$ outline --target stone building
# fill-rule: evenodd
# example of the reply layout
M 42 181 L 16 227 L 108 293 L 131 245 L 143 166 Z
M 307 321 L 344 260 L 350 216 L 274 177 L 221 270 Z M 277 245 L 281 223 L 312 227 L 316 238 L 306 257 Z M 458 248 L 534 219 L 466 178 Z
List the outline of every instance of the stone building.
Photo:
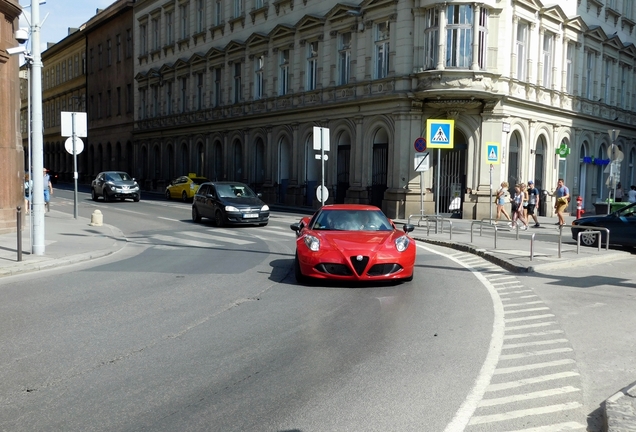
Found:
M 0 170 L 0 233 L 15 232 L 17 228 L 16 207 L 21 206 L 24 214 L 24 160 L 22 144 L 22 138 L 20 134 L 20 94 L 19 57 L 15 55 L 9 55 L 6 49 L 19 46 L 14 36 L 19 27 L 18 18 L 21 12 L 21 8 L 17 0 L 0 0 L 0 13 L 3 18 L 0 22 L 0 125 L 0 159 L 2 166 Z

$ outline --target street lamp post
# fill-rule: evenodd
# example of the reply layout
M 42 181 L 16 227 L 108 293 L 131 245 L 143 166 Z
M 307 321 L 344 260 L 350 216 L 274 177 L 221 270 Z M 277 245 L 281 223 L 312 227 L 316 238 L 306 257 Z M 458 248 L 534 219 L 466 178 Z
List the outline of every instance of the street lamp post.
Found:
M 33 61 L 31 67 L 32 141 L 33 187 L 31 216 L 33 221 L 33 255 L 45 255 L 44 190 L 49 185 L 44 185 L 43 142 L 42 99 L 42 84 L 41 73 L 42 67 L 40 43 L 40 27 L 39 0 L 33 0 L 31 6 L 31 36 Z

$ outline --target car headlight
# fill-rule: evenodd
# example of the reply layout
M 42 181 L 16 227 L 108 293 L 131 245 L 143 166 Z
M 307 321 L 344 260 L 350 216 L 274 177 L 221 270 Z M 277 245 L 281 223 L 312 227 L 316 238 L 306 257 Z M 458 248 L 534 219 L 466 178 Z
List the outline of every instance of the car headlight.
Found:
M 408 247 L 410 243 L 410 239 L 406 236 L 401 236 L 395 240 L 395 244 L 396 248 L 399 252 L 401 252 L 405 251 Z
M 237 212 L 239 211 L 238 208 L 234 207 L 235 206 L 231 206 L 227 205 L 229 206 L 225 206 L 225 211 L 228 212 Z
M 268 205 L 264 205 L 261 207 L 261 211 L 269 211 L 269 209 Z
M 313 236 L 309 235 L 307 235 L 303 239 L 307 247 L 312 251 L 318 251 L 320 248 L 320 243 L 319 239 Z
M 194 183 L 191 183 L 190 185 L 190 189 L 193 190 L 195 189 L 195 187 Z

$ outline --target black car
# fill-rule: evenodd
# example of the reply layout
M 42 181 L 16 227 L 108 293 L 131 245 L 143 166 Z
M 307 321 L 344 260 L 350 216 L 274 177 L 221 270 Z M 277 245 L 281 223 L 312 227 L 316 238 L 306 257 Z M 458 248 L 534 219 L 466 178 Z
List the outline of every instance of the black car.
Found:
M 572 233 L 572 238 L 576 240 L 579 232 L 589 230 L 594 230 L 595 226 L 609 229 L 610 235 L 609 239 L 611 244 L 627 246 L 636 246 L 636 203 L 632 203 L 608 215 L 599 215 L 580 218 L 573 221 L 571 229 Z M 598 234 L 584 234 L 581 235 L 581 244 L 588 246 L 598 246 Z M 607 233 L 601 229 L 602 244 L 606 243 Z
M 136 202 L 140 201 L 140 188 L 137 181 L 125 172 L 117 171 L 106 171 L 98 174 L 91 184 L 91 198 L 96 202 L 101 195 L 105 201 L 111 201 L 117 199 L 124 200 L 128 198 Z
M 213 220 L 216 226 L 231 225 L 254 224 L 261 226 L 267 225 L 269 218 L 269 208 L 260 198 L 262 194 L 256 194 L 245 184 L 238 182 L 209 182 L 201 184 L 193 199 L 192 210 L 192 220 L 199 223 L 202 218 L 208 218 Z

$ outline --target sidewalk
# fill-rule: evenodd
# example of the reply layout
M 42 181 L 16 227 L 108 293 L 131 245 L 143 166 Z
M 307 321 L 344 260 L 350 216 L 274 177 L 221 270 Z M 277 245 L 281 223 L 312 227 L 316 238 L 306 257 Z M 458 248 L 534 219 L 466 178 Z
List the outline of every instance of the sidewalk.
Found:
M 505 221 L 497 225 L 497 247 L 494 246 L 494 229 L 489 225 L 483 227 L 481 237 L 479 233 L 479 225 L 472 220 L 444 219 L 435 234 L 435 222 L 429 222 L 428 230 L 425 222 L 414 216 L 411 221 L 416 227 L 412 235 L 416 240 L 476 254 L 512 272 L 539 272 L 550 269 L 560 269 L 635 257 L 630 252 L 583 247 L 577 252 L 576 242 L 572 240 L 569 225 L 575 217 L 569 216 L 562 231 L 561 258 L 558 251 L 559 229 L 554 225 L 556 218 L 539 217 L 540 227 L 517 232 L 507 227 Z M 25 220 L 25 226 L 22 232 L 22 261 L 18 261 L 16 233 L 0 235 L 0 277 L 59 267 L 102 257 L 115 253 L 126 245 L 126 240 L 121 230 L 109 225 L 91 226 L 88 218 L 74 219 L 72 215 L 53 210 L 45 214 L 45 253 L 41 257 L 30 253 L 29 215 Z M 602 405 L 605 413 L 606 430 L 613 432 L 636 431 L 636 382 L 608 398 Z M 535 234 L 532 260 L 530 256 L 531 238 Z M 396 219 L 395 223 L 399 227 L 408 221 Z M 471 243 L 471 224 L 474 236 Z
M 45 254 L 36 256 L 31 253 L 30 228 L 30 216 L 26 215 L 22 232 L 22 261 L 18 261 L 17 245 L 18 233 L 13 233 L 0 235 L 0 277 L 46 269 L 54 268 L 107 256 L 121 249 L 125 244 L 126 240 L 121 230 L 109 225 L 91 226 L 88 218 L 82 218 L 74 219 L 72 215 L 52 210 L 45 213 L 44 226 Z

